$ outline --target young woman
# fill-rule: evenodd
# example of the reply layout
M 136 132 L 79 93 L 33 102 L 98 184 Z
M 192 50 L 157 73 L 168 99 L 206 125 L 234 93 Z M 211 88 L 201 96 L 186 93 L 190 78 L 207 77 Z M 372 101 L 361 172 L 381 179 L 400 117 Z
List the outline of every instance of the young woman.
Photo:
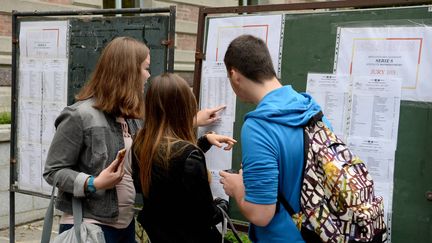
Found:
M 187 83 L 181 78 L 174 74 L 164 74 L 153 79 L 145 97 L 145 115 L 144 128 L 138 133 L 132 150 L 134 154 L 134 173 L 137 172 L 135 182 L 142 182 L 135 187 L 142 188 L 144 199 L 143 209 L 140 213 L 138 220 L 146 231 L 152 243 L 167 242 L 221 242 L 221 236 L 214 226 L 222 220 L 222 214 L 217 205 L 227 209 L 227 202 L 222 199 L 213 200 L 209 182 L 210 178 L 207 170 L 204 152 L 208 150 L 212 144 L 221 147 L 223 142 L 228 145 L 223 149 L 230 150 L 236 141 L 231 138 L 215 134 L 208 134 L 196 140 L 193 124 L 194 117 L 197 111 L 196 101 Z
M 126 37 L 119 37 L 112 40 L 103 50 L 90 80 L 82 89 L 76 97 L 77 102 L 65 108 L 56 120 L 55 125 L 57 129 L 49 150 L 45 166 L 44 177 L 50 185 L 57 177 L 59 190 L 56 207 L 63 212 L 60 222 L 59 234 L 72 227 L 73 221 L 71 201 L 73 197 L 81 198 L 84 221 L 100 225 L 104 233 L 106 242 L 114 242 L 135 243 L 135 233 L 133 204 L 135 200 L 135 191 L 131 174 L 131 164 L 124 164 L 125 160 L 116 158 L 118 151 L 131 146 L 133 136 L 141 125 L 137 119 L 143 117 L 144 100 L 143 95 L 144 84 L 149 77 L 150 54 L 146 45 L 134 39 Z

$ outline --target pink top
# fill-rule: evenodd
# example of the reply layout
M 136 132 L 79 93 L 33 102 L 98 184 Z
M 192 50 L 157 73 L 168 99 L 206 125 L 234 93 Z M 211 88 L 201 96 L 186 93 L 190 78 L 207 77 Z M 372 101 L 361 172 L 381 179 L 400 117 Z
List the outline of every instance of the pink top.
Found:
M 130 224 L 133 219 L 134 215 L 134 205 L 136 193 L 133 183 L 132 177 L 131 158 L 131 154 L 130 149 L 132 145 L 132 139 L 129 133 L 127 124 L 124 118 L 119 118 L 119 117 L 115 120 L 120 123 L 121 123 L 122 127 L 124 142 L 126 150 L 127 150 L 124 164 L 125 174 L 120 182 L 116 186 L 118 201 L 119 210 L 119 214 L 117 222 L 113 223 L 105 223 L 92 219 L 84 218 L 84 222 L 93 223 L 107 225 L 116 228 L 121 229 L 125 228 Z M 64 212 L 60 220 L 60 224 L 73 224 L 73 215 Z

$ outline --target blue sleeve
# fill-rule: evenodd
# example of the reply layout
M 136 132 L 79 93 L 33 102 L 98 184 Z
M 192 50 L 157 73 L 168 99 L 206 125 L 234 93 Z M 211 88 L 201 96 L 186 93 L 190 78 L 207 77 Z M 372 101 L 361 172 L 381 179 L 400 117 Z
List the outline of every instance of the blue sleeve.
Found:
M 245 188 L 245 200 L 252 203 L 259 204 L 273 204 L 277 202 L 278 182 L 278 177 L 279 173 L 278 168 L 278 152 L 275 147 L 275 143 L 269 134 L 269 130 L 265 121 L 259 121 L 250 118 L 247 119 L 242 128 L 241 140 L 242 142 L 242 161 L 243 177 Z

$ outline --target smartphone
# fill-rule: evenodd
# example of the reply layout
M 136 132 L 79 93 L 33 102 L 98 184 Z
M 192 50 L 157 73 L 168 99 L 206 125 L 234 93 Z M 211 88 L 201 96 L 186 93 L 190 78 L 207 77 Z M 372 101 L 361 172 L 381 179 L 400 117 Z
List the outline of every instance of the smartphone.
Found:
M 124 161 L 123 160 L 124 158 L 126 153 L 126 149 L 124 148 L 120 150 L 119 150 L 117 154 L 117 156 L 118 162 Z
M 238 170 L 232 169 L 223 170 L 225 171 L 225 172 L 234 174 L 238 174 L 240 172 Z

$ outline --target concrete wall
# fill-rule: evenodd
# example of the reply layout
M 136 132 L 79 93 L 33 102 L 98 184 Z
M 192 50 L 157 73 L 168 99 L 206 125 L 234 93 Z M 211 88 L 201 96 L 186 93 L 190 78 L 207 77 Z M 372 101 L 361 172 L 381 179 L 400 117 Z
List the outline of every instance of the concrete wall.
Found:
M 10 167 L 10 125 L 0 125 L 0 197 L 0 229 L 9 228 L 10 196 L 9 189 L 10 181 L 9 183 Z M 49 202 L 47 199 L 39 197 L 31 196 L 20 193 L 15 193 L 15 221 L 17 225 L 43 218 Z

